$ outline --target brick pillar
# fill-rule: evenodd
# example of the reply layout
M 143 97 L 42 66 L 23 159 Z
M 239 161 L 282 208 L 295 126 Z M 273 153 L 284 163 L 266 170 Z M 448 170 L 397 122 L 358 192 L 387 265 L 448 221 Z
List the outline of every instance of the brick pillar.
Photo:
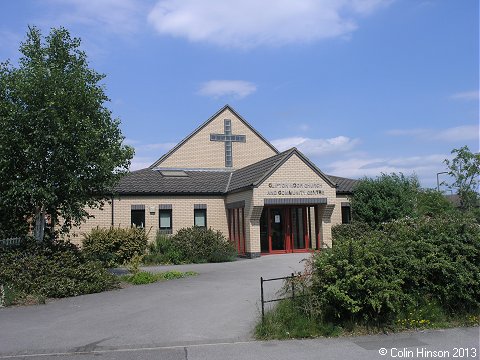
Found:
M 263 206 L 254 206 L 250 215 L 250 219 L 245 218 L 247 238 L 246 247 L 246 256 L 250 258 L 254 258 L 259 257 L 261 253 L 260 240 L 260 219 L 263 208 Z

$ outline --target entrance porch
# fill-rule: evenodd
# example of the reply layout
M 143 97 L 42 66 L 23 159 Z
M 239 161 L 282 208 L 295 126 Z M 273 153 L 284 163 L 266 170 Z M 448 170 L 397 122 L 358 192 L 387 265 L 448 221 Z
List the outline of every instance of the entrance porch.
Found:
M 320 248 L 320 233 L 318 227 L 318 220 L 317 207 L 309 205 L 297 206 L 284 206 L 274 205 L 264 207 L 260 219 L 260 246 L 262 255 L 271 254 L 299 252 L 306 252 Z

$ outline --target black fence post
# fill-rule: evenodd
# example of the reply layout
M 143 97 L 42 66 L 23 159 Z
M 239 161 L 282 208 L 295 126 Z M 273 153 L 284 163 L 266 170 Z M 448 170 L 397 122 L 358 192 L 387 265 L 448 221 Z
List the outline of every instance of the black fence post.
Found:
M 262 314 L 262 324 L 264 321 L 264 298 L 263 281 L 263 277 L 260 278 L 261 282 L 261 298 Z
M 295 284 L 294 277 L 295 279 L 294 273 L 291 274 L 292 288 L 292 298 L 294 302 L 295 300 Z

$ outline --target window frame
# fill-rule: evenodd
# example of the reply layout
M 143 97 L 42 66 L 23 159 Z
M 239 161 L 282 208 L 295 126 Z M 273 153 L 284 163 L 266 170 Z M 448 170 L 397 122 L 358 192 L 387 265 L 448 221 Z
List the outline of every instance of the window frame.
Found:
M 348 224 L 352 222 L 352 213 L 351 206 L 349 205 L 342 205 L 341 208 L 341 212 L 342 224 Z
M 207 228 L 207 209 L 205 208 L 197 208 L 195 209 L 194 210 L 194 226 L 201 228 Z M 203 226 L 197 225 L 196 220 L 197 216 L 197 212 L 202 212 L 204 215 L 204 224 Z
M 145 209 L 136 209 L 132 208 L 131 211 L 131 227 L 142 228 L 144 229 L 146 226 L 145 222 L 146 220 Z M 134 223 L 134 215 L 133 217 L 134 212 L 138 214 L 142 213 L 143 215 L 143 226 L 138 226 L 138 225 Z
M 172 234 L 173 226 L 173 213 L 171 208 L 169 209 L 161 209 L 160 207 L 159 212 L 159 232 L 163 234 Z M 169 215 L 170 223 L 170 227 L 162 227 L 161 224 L 161 214 L 163 213 L 168 213 Z

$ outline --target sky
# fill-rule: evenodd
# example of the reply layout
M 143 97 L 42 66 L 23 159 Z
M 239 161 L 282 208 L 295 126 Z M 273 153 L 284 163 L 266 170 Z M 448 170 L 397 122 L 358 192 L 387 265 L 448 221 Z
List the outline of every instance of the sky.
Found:
M 437 173 L 447 171 L 443 160 L 451 157 L 451 150 L 466 145 L 474 152 L 479 152 L 479 0 L 198 0 L 17 0 L 0 2 L 0 61 L 10 60 L 14 65 L 19 57 L 18 46 L 25 38 L 28 26 L 36 25 L 46 36 L 52 27 L 62 26 L 81 39 L 91 67 L 107 76 L 102 82 L 111 101 L 106 105 L 120 121 L 125 143 L 134 146 L 136 153 L 130 170 L 147 167 L 227 103 L 281 151 L 295 146 L 327 174 L 352 178 L 375 177 L 383 173 L 399 172 L 417 175 L 423 187 L 436 187 Z M 448 181 L 444 173 L 438 178 Z

